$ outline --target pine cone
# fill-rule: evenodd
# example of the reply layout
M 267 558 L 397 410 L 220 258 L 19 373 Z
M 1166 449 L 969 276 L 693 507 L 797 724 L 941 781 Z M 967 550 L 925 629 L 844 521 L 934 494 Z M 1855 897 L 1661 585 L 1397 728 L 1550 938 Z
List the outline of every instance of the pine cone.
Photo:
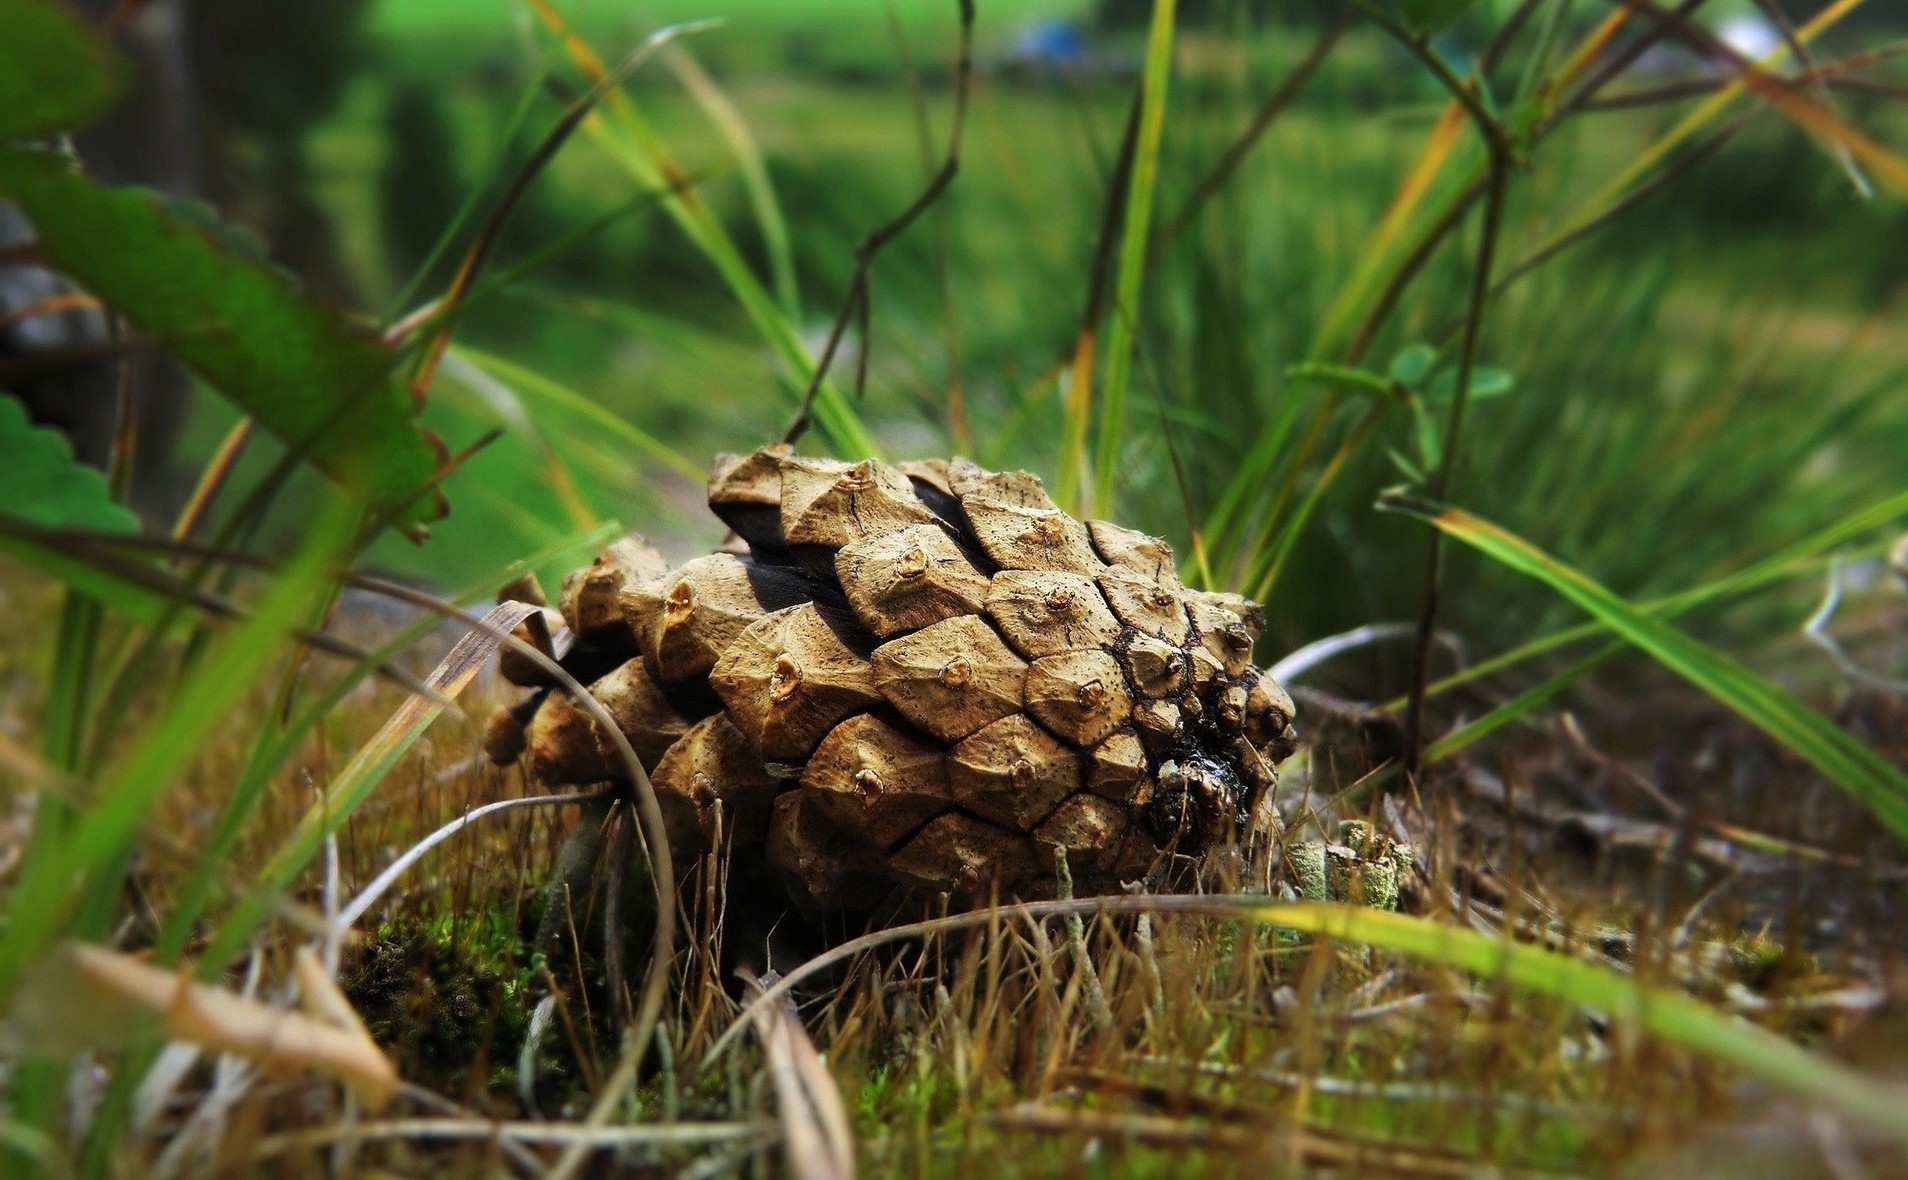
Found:
M 860 912 L 948 892 L 959 902 L 1043 893 L 1053 876 L 1052 845 L 1064 846 L 1080 891 L 1107 891 L 1149 874 L 1169 855 L 1193 856 L 1276 826 L 1273 766 L 1294 749 L 1291 699 L 1249 661 L 1264 615 L 1244 597 L 1184 589 L 1165 542 L 1103 521 L 1079 522 L 1058 509 L 1031 473 L 990 473 L 961 458 L 889 465 L 803 458 L 778 445 L 716 460 L 708 501 L 748 550 L 712 554 L 673 570 L 646 542 L 626 538 L 565 580 L 557 612 L 531 619 L 518 634 L 554 654 L 615 719 L 650 775 L 680 864 L 708 849 L 719 814 L 736 863 L 768 862 L 802 910 Z M 503 663 L 505 676 L 538 692 L 494 718 L 485 747 L 499 764 L 524 758 L 533 777 L 552 785 L 622 778 L 613 744 L 586 712 L 521 659 Z

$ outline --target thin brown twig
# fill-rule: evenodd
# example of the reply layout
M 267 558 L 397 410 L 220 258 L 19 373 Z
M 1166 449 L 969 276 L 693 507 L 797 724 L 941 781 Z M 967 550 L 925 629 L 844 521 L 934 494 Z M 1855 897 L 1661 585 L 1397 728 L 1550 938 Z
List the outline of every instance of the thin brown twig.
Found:
M 973 444 L 960 368 L 960 342 L 953 289 L 951 228 L 945 204 L 936 204 L 934 211 L 936 242 L 936 269 L 941 305 L 942 342 L 946 368 L 945 404 L 949 429 L 957 450 L 969 452 Z M 931 178 L 935 163 L 925 92 L 895 0 L 884 0 L 884 12 L 908 88 L 923 170 Z
M 1753 120 L 1753 111 L 1713 133 L 1645 183 L 1638 186 L 1591 219 L 1539 247 L 1507 268 L 1491 287 L 1490 296 L 1493 300 L 1516 281 L 1568 248 L 1592 234 L 1684 175 L 1730 140 Z
M 926 186 L 898 216 L 866 235 L 855 249 L 855 268 L 848 287 L 848 294 L 836 316 L 799 405 L 798 411 L 781 440 L 792 445 L 805 433 L 812 420 L 812 409 L 852 318 L 859 322 L 860 354 L 857 364 L 857 390 L 865 380 L 870 344 L 868 337 L 871 265 L 880 250 L 905 231 L 940 198 L 958 173 L 962 140 L 970 98 L 973 68 L 972 47 L 975 12 L 973 0 L 957 0 L 961 16 L 955 101 L 946 154 L 942 164 Z
M 1157 254 L 1177 238 L 1208 201 L 1224 187 L 1278 117 L 1300 94 L 1346 31 L 1346 21 L 1336 19 L 1322 31 L 1305 56 L 1262 103 L 1243 132 L 1197 184 L 1176 213 L 1152 238 L 1150 253 Z
M 1775 26 L 1792 56 L 1801 68 L 1799 83 L 1808 86 L 1823 109 L 1838 118 L 1831 91 L 1817 69 L 1809 51 L 1781 6 L 1772 0 L 1752 0 L 1758 10 Z M 1833 150 L 1838 163 L 1849 178 L 1857 194 L 1865 199 L 1873 195 L 1872 186 L 1860 170 L 1844 141 L 1836 140 Z
M 1555 126 L 1579 111 L 1607 85 L 1622 75 L 1650 48 L 1663 39 L 1667 30 L 1661 23 L 1644 31 L 1607 59 L 1584 79 L 1573 93 L 1556 107 L 1546 121 L 1548 126 Z M 1687 17 L 1699 10 L 1708 0 L 1684 0 L 1677 10 L 1677 15 Z

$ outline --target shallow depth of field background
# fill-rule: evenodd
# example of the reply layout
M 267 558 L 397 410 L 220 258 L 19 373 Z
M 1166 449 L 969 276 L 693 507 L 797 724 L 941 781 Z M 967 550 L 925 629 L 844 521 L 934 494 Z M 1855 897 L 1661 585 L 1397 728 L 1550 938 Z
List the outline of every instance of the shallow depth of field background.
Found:
M 1908 216 L 1894 200 L 1859 201 L 1829 155 L 1768 115 L 1681 179 L 1510 291 L 1488 317 L 1479 363 L 1508 376 L 1508 391 L 1476 402 L 1454 496 L 1633 597 L 1692 584 L 1885 491 L 1908 433 L 1908 319 L 1901 314 Z M 689 466 L 776 437 L 789 419 L 794 391 L 709 264 L 606 153 L 579 134 L 511 218 L 493 265 L 505 268 L 569 234 L 582 239 L 470 308 L 458 342 L 529 375 L 479 387 L 447 370 L 426 416 L 456 447 L 499 422 L 510 429 L 445 486 L 454 510 L 422 547 L 387 539 L 374 557 L 396 571 L 448 586 L 599 519 L 617 519 L 684 557 L 717 540 L 694 484 L 669 464 L 524 390 L 531 377 L 559 384 L 658 438 Z M 375 0 L 366 4 L 196 6 L 204 195 L 261 232 L 277 259 L 340 302 L 392 316 L 441 289 L 462 244 L 412 280 L 471 194 L 486 202 L 558 114 L 573 77 L 518 5 L 501 0 Z M 866 418 L 890 455 L 966 453 L 1055 475 L 1065 366 L 1078 331 L 1105 194 L 1143 48 L 1144 4 L 980 1 L 973 106 L 957 181 L 943 202 L 876 262 Z M 1223 190 L 1159 250 L 1143 293 L 1118 515 L 1186 543 L 1257 425 L 1283 406 L 1324 396 L 1287 379 L 1444 100 L 1434 81 L 1372 27 L 1356 27 Z M 694 66 L 653 60 L 629 84 L 680 163 L 817 346 L 839 303 L 858 238 L 905 206 L 944 147 L 956 37 L 954 2 L 600 1 L 568 9 L 609 62 L 661 24 L 713 16 L 724 22 L 678 43 Z M 1417 611 L 1419 527 L 1370 511 L 1376 490 L 1405 480 L 1415 432 L 1395 414 L 1332 487 L 1272 591 L 1273 647 Z M 1167 222 L 1319 31 L 1309 5 L 1186 4 L 1155 221 Z M 1688 105 L 1603 112 L 1571 123 L 1513 189 L 1503 256 L 1512 261 L 1684 111 Z M 1457 555 L 1446 620 L 1493 649 L 1569 616 L 1546 590 Z M 1474 230 L 1432 262 L 1368 355 L 1370 368 L 1458 321 Z M 783 223 L 780 248 L 768 240 L 731 140 L 683 78 L 697 69 L 757 147 Z M 1908 16 L 1873 4 L 1816 47 L 1822 57 L 1887 41 Z M 202 398 L 179 441 L 178 471 L 189 474 L 230 423 L 230 408 Z M 1680 49 L 1649 53 L 1612 94 L 1700 74 Z M 1836 102 L 1885 142 L 1900 142 L 1904 118 L 1876 97 L 1842 92 Z M 1718 1 L 1704 19 L 1753 37 L 1753 5 Z M 1475 49 L 1475 27 L 1461 24 L 1439 43 L 1458 62 Z
M 1754 1155 L 1752 1127 L 1816 1152 L 1821 1123 L 1762 1103 L 1737 1073 L 1908 1134 L 1898 1101 L 1902 838 L 1908 838 L 1908 569 L 1900 522 L 1908 490 L 1908 4 L 1842 0 L 1812 59 L 1848 67 L 1828 97 L 1898 183 L 1871 199 L 1837 154 L 1740 93 L 1665 156 L 1651 153 L 1731 75 L 1667 36 L 1609 78 L 1640 17 L 1574 75 L 1562 66 L 1620 0 L 1546 0 L 1486 75 L 1493 93 L 1544 131 L 1510 181 L 1455 459 L 1441 455 L 1484 217 L 1438 218 L 1485 169 L 1478 135 L 1429 68 L 1376 21 L 1443 0 L 1180 0 L 1150 220 L 1130 219 L 1137 248 L 1099 251 L 1111 194 L 1146 190 L 1118 174 L 1156 0 L 975 0 L 974 76 L 955 183 L 873 262 L 868 348 L 851 332 L 832 374 L 884 458 L 954 455 L 1039 472 L 1067 507 L 1168 536 L 1189 584 L 1248 593 L 1267 606 L 1259 664 L 1370 623 L 1392 626 L 1293 677 L 1307 748 L 1283 772 L 1289 837 L 1380 816 L 1428 855 L 1420 903 L 1328 940 L 1219 917 L 1120 925 L 1000 948 L 956 933 L 865 959 L 804 1012 L 874 1171 L 1089 1170 L 1113 1138 L 1077 1122 L 1035 1148 L 1008 1115 L 1096 1117 L 1128 1099 L 1174 1145 L 1135 1137 L 1105 1167 L 1142 1175 L 1247 1159 L 1209 1129 L 1282 1155 L 1290 1127 L 1411 1154 L 1452 1148 L 1449 1169 L 1556 1167 L 1591 1175 L 1668 1144 L 1729 1175 L 1696 1129 L 1738 1096 L 1743 1122 L 1715 1136 Z M 942 161 L 956 104 L 957 0 L 194 0 L 142 10 L 184 21 L 156 81 L 172 117 L 111 149 L 149 92 L 76 139 L 95 176 L 181 189 L 217 210 L 238 275 L 262 254 L 318 296 L 385 330 L 431 429 L 469 458 L 442 483 L 450 511 L 419 541 L 387 533 L 350 564 L 465 604 L 485 601 L 532 554 L 547 589 L 621 528 L 688 559 L 720 541 L 701 484 L 711 456 L 781 437 L 851 281 L 859 241 L 910 204 Z M 380 586 L 333 587 L 323 478 L 273 439 L 298 375 L 188 396 L 169 428 L 163 381 L 141 386 L 138 508 L 153 539 L 175 527 L 231 564 L 128 547 L 253 614 L 227 626 L 113 614 L 50 579 L 0 582 L 20 626 L 0 648 L 0 740 L 48 750 L 37 812 L 15 809 L 0 830 L 0 996 L 68 934 L 234 981 L 245 960 L 274 988 L 319 910 L 479 803 L 549 799 L 540 783 L 479 756 L 485 714 L 511 690 L 486 676 L 428 732 L 400 687 L 364 681 L 375 659 L 315 657 L 279 633 L 298 617 L 365 644 L 430 632 L 396 661 L 423 676 L 458 634 Z M 404 867 L 340 959 L 339 982 L 426 1114 L 579 1119 L 621 1052 L 616 973 L 585 937 L 548 959 L 530 940 L 554 901 L 565 832 L 596 833 L 567 806 L 507 810 Z M 272 1153 L 344 1175 L 333 1148 L 359 1117 L 328 1076 L 301 1090 L 261 1071 L 221 1098 L 225 1067 L 172 1076 L 179 1105 L 130 1137 L 120 1115 L 159 1048 L 152 1038 L 78 1059 L 57 1047 L 6 1076 L 25 1129 L 102 1174 L 205 1148 L 247 1175 Z M 632 1091 L 630 1135 L 767 1115 L 770 1088 L 748 1037 L 692 1068 L 737 1010 L 720 962 L 722 904 L 691 907 L 663 1023 L 684 1068 Z M 711 18 L 639 67 L 512 205 L 433 378 L 410 350 L 501 196 L 587 84 L 581 51 L 615 64 L 659 28 Z M 1397 775 L 1430 535 L 1422 500 L 1443 496 L 1448 512 L 1421 768 Z M 1520 940 L 1528 996 L 1436 939 L 1423 964 L 1371 949 L 1447 924 Z M 1344 18 L 1324 65 L 1220 184 L 1207 184 L 1267 100 Z M 1696 18 L 1750 56 L 1779 47 L 1760 0 L 1708 0 Z M 1479 0 L 1434 43 L 1462 77 L 1516 0 Z M 238 424 L 242 405 L 261 425 L 205 518 L 178 511 Z M 660 152 L 721 229 L 686 233 L 641 174 Z M 1631 980 L 1694 998 L 1640 1038 L 1612 1002 Z M 1089 316 L 1097 259 L 1144 272 L 1132 299 Z M 624 939 L 607 866 L 576 927 Z M 1518 75 L 1600 100 L 1555 124 Z M 1077 1002 L 1097 970 L 1127 1022 L 1117 1034 Z M 1124 327 L 1134 343 L 1123 419 L 1110 394 Z M 1069 400 L 1076 352 L 1098 358 L 1091 398 Z M 1525 269 L 1581 216 L 1596 233 Z M 403 1171 L 409 1131 L 361 1170 Z M 1397 265 L 1420 230 L 1437 245 L 1419 271 Z M 1096 1099 L 1077 1111 L 1046 1104 L 1062 1087 Z M 777 1140 L 747 1132 L 737 1169 Z M 1829 6 L 1779 0 L 1797 23 Z

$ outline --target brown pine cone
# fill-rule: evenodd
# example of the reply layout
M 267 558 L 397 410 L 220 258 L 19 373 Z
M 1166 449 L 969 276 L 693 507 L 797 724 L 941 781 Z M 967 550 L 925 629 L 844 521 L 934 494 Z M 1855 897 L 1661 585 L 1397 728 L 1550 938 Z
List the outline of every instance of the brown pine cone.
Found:
M 1031 473 L 990 473 L 961 458 L 889 465 L 803 458 L 780 445 L 716 460 L 709 505 L 747 545 L 747 553 L 718 552 L 673 570 L 645 541 L 625 538 L 564 582 L 559 610 L 520 627 L 520 637 L 553 651 L 618 723 L 651 777 L 680 864 L 707 850 L 719 809 L 737 864 L 764 857 L 802 910 L 859 912 L 948 892 L 959 902 L 1045 893 L 1060 844 L 1082 892 L 1107 891 L 1149 874 L 1169 855 L 1194 855 L 1275 827 L 1273 766 L 1294 748 L 1291 699 L 1249 662 L 1264 616 L 1244 597 L 1184 589 L 1165 542 L 1103 521 L 1079 522 L 1058 509 Z M 525 757 L 531 775 L 552 785 L 621 778 L 615 751 L 594 720 L 525 660 L 508 660 L 504 674 L 538 692 L 494 718 L 485 747 L 500 764 Z

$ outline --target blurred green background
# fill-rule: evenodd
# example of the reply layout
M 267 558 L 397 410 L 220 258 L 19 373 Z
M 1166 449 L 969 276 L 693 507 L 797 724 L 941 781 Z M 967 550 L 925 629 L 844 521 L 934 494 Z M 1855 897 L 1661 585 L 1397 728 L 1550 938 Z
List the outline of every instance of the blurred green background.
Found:
M 1831 154 L 1766 114 L 1679 179 L 1505 293 L 1486 322 L 1479 362 L 1504 374 L 1505 391 L 1475 403 L 1454 497 L 1632 596 L 1690 586 L 1900 486 L 1908 443 L 1908 217 L 1897 200 L 1861 200 Z M 704 256 L 602 145 L 579 133 L 512 214 L 490 264 L 494 275 L 571 236 L 575 241 L 471 305 L 426 417 L 456 447 L 505 427 L 447 486 L 453 510 L 421 547 L 389 539 L 372 556 L 389 569 L 449 586 L 600 520 L 617 520 L 687 557 L 719 538 L 685 469 L 777 437 L 793 412 L 790 378 Z M 584 82 L 523 5 L 512 0 L 376 0 L 360 3 L 201 6 L 194 43 L 206 98 L 206 193 L 321 292 L 391 320 L 440 291 L 469 240 L 470 222 L 432 253 L 468 200 L 481 213 Z M 891 457 L 949 453 L 1056 474 L 1065 368 L 1079 330 L 1103 208 L 1139 69 L 1147 4 L 979 1 L 972 105 L 957 180 L 942 202 L 876 261 L 865 419 Z M 1116 514 L 1187 547 L 1260 423 L 1290 408 L 1313 413 L 1326 393 L 1289 379 L 1443 103 L 1438 85 L 1377 30 L 1357 23 L 1214 199 L 1158 246 L 1144 288 Z M 939 160 L 949 123 L 958 28 L 954 1 L 595 0 L 561 6 L 604 61 L 615 62 L 651 30 L 679 21 L 721 18 L 639 69 L 625 88 L 815 350 L 844 294 L 858 239 L 905 206 Z M 1347 459 L 1271 590 L 1272 647 L 1418 610 L 1422 526 L 1372 511 L 1377 490 L 1410 479 L 1418 431 L 1396 414 Z M 1167 223 L 1340 6 L 1214 1 L 1183 5 L 1155 221 Z M 1513 182 L 1501 258 L 1513 262 L 1691 107 L 1689 102 L 1588 114 L 1566 126 Z M 1569 616 L 1547 592 L 1453 554 L 1448 623 L 1494 649 Z M 1449 332 L 1461 314 L 1475 230 L 1432 259 L 1369 351 L 1368 368 Z M 1908 13 L 1872 3 L 1816 47 L 1827 58 L 1908 34 Z M 1886 144 L 1908 144 L 1908 121 L 1881 91 L 1841 91 L 1840 111 Z M 176 460 L 189 469 L 232 424 L 229 407 L 198 398 Z M 1704 76 L 1686 52 L 1648 54 L 1611 94 Z M 553 385 L 613 414 L 675 452 L 673 464 L 547 396 Z M 1438 41 L 1460 63 L 1513 5 L 1482 6 Z M 1711 28 L 1755 18 L 1756 6 L 1716 1 L 1701 13 Z M 1332 446 L 1365 406 L 1348 398 L 1325 427 Z M 1563 20 L 1581 32 L 1609 9 L 1580 3 Z M 1902 79 L 1898 61 L 1882 61 L 1870 77 Z

